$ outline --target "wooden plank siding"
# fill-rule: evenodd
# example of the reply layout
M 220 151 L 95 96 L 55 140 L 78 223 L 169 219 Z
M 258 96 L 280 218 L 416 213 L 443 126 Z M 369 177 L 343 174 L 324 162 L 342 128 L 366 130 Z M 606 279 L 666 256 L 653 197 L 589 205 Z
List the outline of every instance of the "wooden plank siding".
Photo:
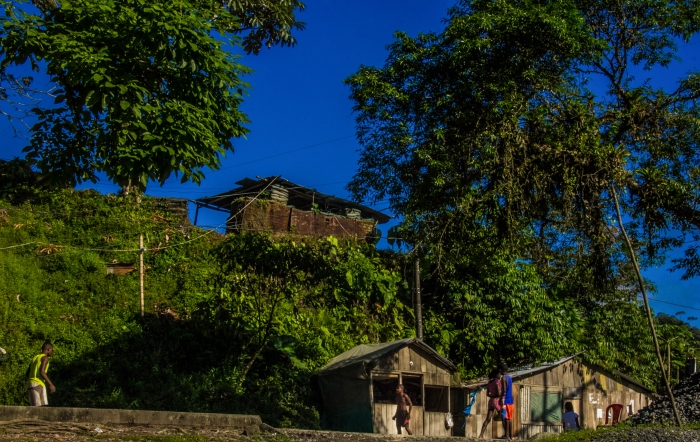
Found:
M 371 374 L 393 374 L 398 375 L 403 383 L 403 375 L 417 375 L 422 377 L 422 385 L 431 385 L 449 387 L 451 376 L 448 370 L 439 366 L 440 362 L 429 354 L 418 348 L 404 347 L 396 352 L 385 356 L 378 360 Z M 445 412 L 433 413 L 424 412 L 424 406 L 414 406 L 411 415 L 410 427 L 415 435 L 450 436 L 451 430 L 445 428 Z M 375 433 L 397 435 L 396 423 L 391 419 L 395 412 L 397 406 L 393 404 L 373 404 L 373 427 Z
M 374 433 L 385 434 L 398 435 L 395 420 L 392 419 L 396 410 L 396 405 L 392 404 L 374 404 L 374 412 L 373 423 Z M 415 406 L 412 411 L 409 427 L 414 435 L 424 435 L 423 407 Z M 402 431 L 403 436 L 408 434 L 404 431 Z
M 424 412 L 424 434 L 432 436 L 451 436 L 451 430 L 445 428 L 445 420 L 446 414 L 443 412 Z
M 531 392 L 561 393 L 562 415 L 564 411 L 563 406 L 566 402 L 571 402 L 575 410 L 580 416 L 582 428 L 593 429 L 605 424 L 605 414 L 608 406 L 621 403 L 624 407 L 621 417 L 624 421 L 628 416 L 628 406 L 632 405 L 634 414 L 651 402 L 648 392 L 636 385 L 573 359 L 547 370 L 529 375 L 525 375 L 514 380 L 513 389 L 515 408 L 513 427 L 517 437 L 524 440 L 542 432 L 560 433 L 563 429 L 561 422 L 530 422 L 531 417 L 529 400 Z M 471 414 L 466 420 L 464 435 L 468 437 L 478 437 L 481 427 L 487 416 L 487 398 L 485 390 L 481 390 L 477 395 Z M 497 422 L 497 427 L 491 427 L 485 435 L 492 437 L 503 433 L 498 429 L 502 422 Z M 466 398 L 473 390 L 465 389 L 464 393 Z
M 424 376 L 424 383 L 429 385 L 450 386 L 451 380 L 451 374 L 443 368 L 436 365 L 438 361 L 426 354 L 407 348 L 403 348 L 397 352 L 386 356 L 380 359 L 374 369 L 375 372 L 394 373 L 402 373 L 419 374 Z

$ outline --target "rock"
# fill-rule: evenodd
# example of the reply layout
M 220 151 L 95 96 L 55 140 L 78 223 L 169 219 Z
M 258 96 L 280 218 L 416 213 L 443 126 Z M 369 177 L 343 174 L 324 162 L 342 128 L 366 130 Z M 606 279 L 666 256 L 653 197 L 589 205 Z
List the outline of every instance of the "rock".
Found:
M 247 436 L 251 437 L 259 434 L 260 430 L 259 426 L 255 425 L 252 425 L 245 428 L 243 432 L 244 435 Z
M 591 442 L 687 442 L 694 442 L 700 440 L 698 432 L 691 430 L 683 430 L 676 428 L 634 428 L 623 431 L 612 431 L 606 432 L 598 436 L 594 436 L 591 440 Z
M 683 380 L 673 388 L 673 392 L 677 407 L 682 420 L 686 423 L 700 423 L 700 372 Z M 642 409 L 635 415 L 630 417 L 629 421 L 634 424 L 666 423 L 675 421 L 670 401 L 668 396 L 661 396 L 650 405 Z
M 263 423 L 259 425 L 259 428 L 261 432 L 272 433 L 276 433 L 277 431 L 275 428 L 267 424 Z

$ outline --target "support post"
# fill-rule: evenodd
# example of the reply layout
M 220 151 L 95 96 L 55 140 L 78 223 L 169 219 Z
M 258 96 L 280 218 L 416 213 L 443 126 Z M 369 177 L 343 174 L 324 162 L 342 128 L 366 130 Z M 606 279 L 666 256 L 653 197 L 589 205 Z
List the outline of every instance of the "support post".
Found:
M 140 299 L 140 312 L 142 317 L 144 317 L 144 265 L 143 260 L 144 250 L 143 235 L 141 234 L 139 238 L 139 277 Z
M 614 202 L 615 208 L 620 229 L 629 250 L 631 260 L 636 274 L 639 287 L 643 300 L 656 355 L 663 381 L 669 397 L 676 423 L 680 427 L 682 422 L 670 384 L 664 365 L 651 311 L 648 301 L 648 297 L 646 291 L 640 269 L 633 246 L 624 226 L 623 222 L 618 197 L 614 185 L 610 187 Z
M 417 334 L 417 338 L 422 341 L 423 339 L 422 307 L 421 298 L 420 273 L 420 268 L 419 259 L 416 259 L 414 265 L 415 296 L 415 308 L 416 318 Z
M 667 341 L 667 354 L 668 370 L 668 374 L 669 382 L 671 382 L 671 348 L 670 341 L 671 340 Z

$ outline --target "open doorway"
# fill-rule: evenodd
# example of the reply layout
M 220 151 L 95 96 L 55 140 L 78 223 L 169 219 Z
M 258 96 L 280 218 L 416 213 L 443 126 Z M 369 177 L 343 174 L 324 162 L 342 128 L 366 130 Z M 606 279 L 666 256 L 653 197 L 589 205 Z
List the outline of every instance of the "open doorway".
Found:
M 405 393 L 408 395 L 412 402 L 413 406 L 423 406 L 423 396 L 422 375 L 404 374 L 402 376 L 402 382 L 405 389 Z
M 373 398 L 375 403 L 394 404 L 396 396 L 396 389 L 399 384 L 399 374 L 375 374 L 372 376 Z

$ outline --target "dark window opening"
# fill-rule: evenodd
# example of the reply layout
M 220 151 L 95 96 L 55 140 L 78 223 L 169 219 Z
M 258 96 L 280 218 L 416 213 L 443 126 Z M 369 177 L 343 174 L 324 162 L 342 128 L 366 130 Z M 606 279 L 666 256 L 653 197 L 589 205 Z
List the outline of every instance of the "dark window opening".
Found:
M 404 374 L 402 377 L 402 382 L 405 388 L 405 392 L 411 400 L 414 406 L 423 406 L 422 381 L 422 376 L 418 375 L 412 375 Z
M 449 412 L 449 398 L 448 387 L 444 386 L 433 386 L 425 385 L 425 412 Z
M 399 379 L 398 375 L 373 375 L 373 398 L 375 403 L 381 403 L 394 404 L 396 401 L 396 389 L 399 383 Z

